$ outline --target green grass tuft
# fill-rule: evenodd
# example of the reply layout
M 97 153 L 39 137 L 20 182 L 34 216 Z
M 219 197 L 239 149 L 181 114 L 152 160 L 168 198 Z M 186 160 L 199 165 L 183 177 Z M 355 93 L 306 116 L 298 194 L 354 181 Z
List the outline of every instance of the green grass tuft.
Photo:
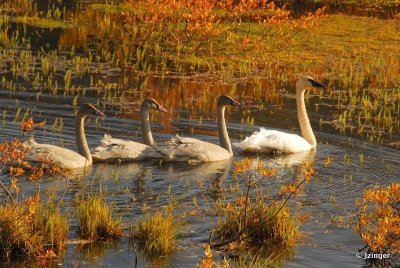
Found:
M 62 215 L 59 207 L 56 207 L 51 204 L 45 205 L 37 198 L 31 198 L 22 203 L 11 204 L 7 204 L 0 207 L 0 259 L 6 260 L 10 260 L 18 258 L 33 258 L 43 256 L 54 257 L 49 252 L 56 254 L 61 253 L 64 248 L 67 237 L 69 226 L 67 218 Z
M 92 195 L 83 200 L 80 200 L 76 210 L 76 214 L 78 222 L 78 233 L 80 237 L 84 239 L 95 240 L 111 238 L 120 238 L 123 234 L 121 221 L 118 219 L 113 219 L 111 213 L 112 209 L 111 206 L 106 203 L 102 195 L 96 196 Z
M 164 212 L 158 211 L 152 214 L 146 214 L 143 219 L 133 226 L 131 234 L 133 239 L 138 241 L 142 247 L 145 254 L 151 256 L 159 256 L 166 255 L 174 251 L 176 247 L 176 241 L 177 229 L 179 225 L 174 219 L 174 218 L 169 210 L 165 210 Z
M 73 23 L 65 21 L 52 19 L 48 18 L 42 18 L 35 16 L 20 16 L 13 18 L 14 19 L 12 20 L 18 23 L 22 23 L 34 26 L 34 27 L 43 28 L 48 28 L 52 29 L 57 28 L 66 29 L 74 27 L 78 26 L 77 25 Z
M 243 216 L 243 208 L 239 206 L 229 206 L 223 209 L 216 230 L 216 235 L 224 240 L 228 240 L 237 236 L 242 230 L 242 235 L 234 247 L 243 248 L 260 247 L 265 246 L 269 247 L 294 246 L 299 236 L 299 225 L 296 218 L 290 215 L 289 209 L 278 202 L 270 206 L 264 203 L 252 203 L 248 205 L 245 219 Z

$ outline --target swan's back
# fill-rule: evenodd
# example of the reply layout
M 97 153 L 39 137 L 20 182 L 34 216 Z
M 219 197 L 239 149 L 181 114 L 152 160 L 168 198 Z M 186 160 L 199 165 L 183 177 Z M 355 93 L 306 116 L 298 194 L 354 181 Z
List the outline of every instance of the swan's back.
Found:
M 194 138 L 181 137 L 177 135 L 176 138 L 172 139 L 166 147 L 156 150 L 163 156 L 159 157 L 164 161 L 187 162 L 212 162 L 216 161 L 225 160 L 231 158 L 231 154 L 223 148 L 217 145 L 207 142 L 202 141 Z
M 92 151 L 92 157 L 94 161 L 114 161 L 118 160 L 124 162 L 145 160 L 151 158 L 154 154 L 157 155 L 155 149 L 150 146 L 140 143 L 128 140 L 118 139 L 114 138 L 108 134 L 104 134 L 104 136 L 99 146 Z
M 238 149 L 243 152 L 271 153 L 271 152 L 294 153 L 307 151 L 313 148 L 305 139 L 297 135 L 283 132 L 275 130 L 268 130 L 261 128 L 259 132 L 255 132 L 249 137 L 244 140 L 238 144 L 235 144 Z
M 39 162 L 44 159 L 48 159 L 64 168 L 73 169 L 86 167 L 91 165 L 86 158 L 79 154 L 69 149 L 60 147 L 54 145 L 46 144 L 41 144 L 37 143 L 32 139 L 22 144 L 29 149 L 29 153 L 27 159 L 27 161 L 35 163 L 35 162 Z

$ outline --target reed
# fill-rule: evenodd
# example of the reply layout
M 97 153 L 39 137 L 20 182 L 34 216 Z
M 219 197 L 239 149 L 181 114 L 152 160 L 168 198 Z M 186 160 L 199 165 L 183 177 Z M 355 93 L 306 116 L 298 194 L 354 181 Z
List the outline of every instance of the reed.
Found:
M 138 242 L 141 246 L 143 250 L 144 254 L 151 256 L 161 256 L 169 254 L 173 252 L 176 248 L 176 244 L 177 230 L 179 226 L 178 222 L 174 218 L 170 209 L 165 209 L 162 211 L 157 211 L 153 213 L 146 212 L 143 218 L 136 224 L 131 228 L 131 236 L 133 240 Z
M 78 234 L 81 238 L 91 240 L 98 240 L 111 238 L 116 239 L 120 238 L 123 234 L 121 220 L 112 218 L 112 207 L 105 202 L 105 197 L 102 195 L 90 195 L 83 199 L 77 200 L 76 215 L 78 223 Z

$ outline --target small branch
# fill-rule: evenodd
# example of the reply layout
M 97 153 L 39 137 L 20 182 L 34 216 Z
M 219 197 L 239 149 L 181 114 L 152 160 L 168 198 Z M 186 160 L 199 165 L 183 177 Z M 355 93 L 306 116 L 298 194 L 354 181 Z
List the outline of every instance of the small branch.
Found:
M 63 174 L 61 174 L 62 178 L 66 179 L 65 180 L 65 188 L 61 197 L 57 204 L 57 208 L 58 207 L 62 204 L 61 203 L 63 200 L 68 189 L 68 178 Z
M 0 180 L 0 185 L 2 188 L 7 194 L 10 199 L 11 199 L 12 203 L 16 203 L 15 202 L 11 194 L 1 181 Z

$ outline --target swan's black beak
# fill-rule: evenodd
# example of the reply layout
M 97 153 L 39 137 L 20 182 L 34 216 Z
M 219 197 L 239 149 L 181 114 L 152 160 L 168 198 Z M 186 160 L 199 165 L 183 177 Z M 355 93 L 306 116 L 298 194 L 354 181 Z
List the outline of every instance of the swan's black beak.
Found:
M 231 105 L 234 106 L 241 106 L 243 105 L 239 102 L 233 99 L 232 98 Z
M 326 86 L 312 79 L 308 79 L 308 80 L 312 85 L 313 87 L 317 87 L 326 89 Z
M 159 111 L 166 113 L 168 112 L 163 106 L 159 105 L 157 109 Z

